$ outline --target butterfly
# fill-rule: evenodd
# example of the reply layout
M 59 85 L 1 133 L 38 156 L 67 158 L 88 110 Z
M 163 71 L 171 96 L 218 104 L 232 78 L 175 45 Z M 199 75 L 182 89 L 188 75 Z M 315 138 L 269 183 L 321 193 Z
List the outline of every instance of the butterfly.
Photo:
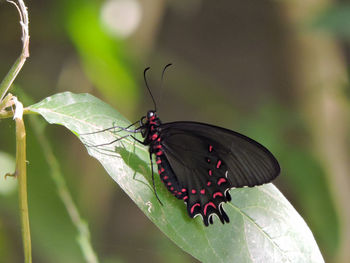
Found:
M 162 123 L 157 114 L 155 101 L 146 80 L 146 71 L 150 68 L 146 68 L 144 72 L 145 83 L 154 103 L 155 109 L 147 112 L 146 116 L 142 117 L 140 121 L 140 126 L 136 131 L 140 131 L 144 140 L 139 142 L 149 147 L 153 180 L 153 155 L 158 167 L 158 173 L 162 182 L 175 197 L 184 201 L 187 207 L 188 215 L 192 218 L 198 215 L 202 217 L 205 226 L 213 223 L 213 216 L 216 215 L 222 223 L 229 222 L 229 218 L 223 208 L 223 204 L 231 200 L 229 192 L 230 188 L 252 187 L 271 182 L 280 174 L 280 167 L 278 162 L 269 150 L 251 138 L 231 130 L 204 123 L 184 121 Z M 165 70 L 170 64 L 163 69 L 162 79 Z
M 251 138 L 231 130 L 204 123 L 185 121 L 163 123 L 158 116 L 156 104 L 146 79 L 146 73 L 149 68 L 144 71 L 145 82 L 154 104 L 154 110 L 150 110 L 138 121 L 140 126 L 132 131 L 128 129 L 132 125 L 122 130 L 141 133 L 143 140 L 138 139 L 131 135 L 135 140 L 144 145 L 148 146 L 152 171 L 153 188 L 157 199 L 161 202 L 155 189 L 153 165 L 153 156 L 158 167 L 158 173 L 166 188 L 178 199 L 183 200 L 186 205 L 188 214 L 191 218 L 201 216 L 205 226 L 213 223 L 213 215 L 217 216 L 223 224 L 229 222 L 229 218 L 223 208 L 224 203 L 231 201 L 229 190 L 233 188 L 252 187 L 271 182 L 280 174 L 280 167 L 278 162 L 269 150 Z M 172 64 L 168 64 L 163 70 L 162 79 L 166 68 Z

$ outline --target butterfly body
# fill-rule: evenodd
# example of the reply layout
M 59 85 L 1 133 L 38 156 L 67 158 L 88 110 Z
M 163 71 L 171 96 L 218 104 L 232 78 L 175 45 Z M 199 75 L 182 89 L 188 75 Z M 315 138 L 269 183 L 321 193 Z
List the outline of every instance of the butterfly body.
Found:
M 140 130 L 144 139 L 143 144 L 149 146 L 150 157 L 155 156 L 160 178 L 167 188 L 175 197 L 184 201 L 187 207 L 188 214 L 192 218 L 198 215 L 202 217 L 203 221 L 206 226 L 213 223 L 213 215 L 217 215 L 222 223 L 229 222 L 229 218 L 225 212 L 222 205 L 232 199 L 229 193 L 230 188 L 247 186 L 251 187 L 267 183 L 277 177 L 280 172 L 279 164 L 272 154 L 263 146 L 255 141 L 243 135 L 230 130 L 207 124 L 195 122 L 180 122 L 162 123 L 155 111 L 149 111 L 146 116 L 142 118 Z
M 162 181 L 170 192 L 174 194 L 177 198 L 182 199 L 185 197 L 186 193 L 185 189 L 181 189 L 176 177 L 165 155 L 161 135 L 161 126 L 162 124 L 160 120 L 157 116 L 154 111 L 149 111 L 146 118 L 146 123 L 142 125 L 141 133 L 144 138 L 143 144 L 149 146 L 150 157 L 152 158 L 152 154 L 156 156 L 156 163 L 158 166 L 158 172 Z

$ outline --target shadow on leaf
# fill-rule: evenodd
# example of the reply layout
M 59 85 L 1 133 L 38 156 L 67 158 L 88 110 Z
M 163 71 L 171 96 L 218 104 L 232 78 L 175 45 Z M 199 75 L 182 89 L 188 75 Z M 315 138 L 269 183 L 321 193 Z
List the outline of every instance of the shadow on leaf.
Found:
M 148 164 L 137 156 L 135 152 L 131 152 L 127 151 L 124 147 L 115 147 L 115 151 L 118 153 L 125 163 L 126 164 L 134 171 L 133 178 L 135 180 L 146 185 L 153 193 L 151 174 L 150 164 Z M 137 174 L 142 174 L 147 181 L 147 182 L 144 181 L 136 178 Z

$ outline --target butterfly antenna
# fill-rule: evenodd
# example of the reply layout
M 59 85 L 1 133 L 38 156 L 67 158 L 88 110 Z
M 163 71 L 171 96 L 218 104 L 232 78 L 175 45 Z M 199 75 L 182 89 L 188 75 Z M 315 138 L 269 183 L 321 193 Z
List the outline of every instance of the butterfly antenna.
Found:
M 163 83 L 164 75 L 167 68 L 171 66 L 172 64 L 173 63 L 168 63 L 170 64 L 167 64 L 164 68 L 162 72 L 161 79 L 161 87 L 160 87 L 162 91 Z
M 151 91 L 148 84 L 146 76 L 146 73 L 150 68 L 151 67 L 147 67 L 144 71 L 144 79 L 146 86 L 153 101 L 154 105 L 154 111 L 157 111 L 156 103 Z
M 172 65 L 172 63 L 168 63 L 170 64 L 167 64 L 164 68 L 162 72 L 161 79 L 161 89 L 163 85 L 163 80 L 165 72 L 168 67 Z
M 171 63 L 170 63 L 166 65 L 163 69 L 161 77 L 161 83 L 160 87 L 161 93 L 159 102 L 160 100 L 161 102 L 163 90 L 163 81 L 166 69 L 173 64 Z

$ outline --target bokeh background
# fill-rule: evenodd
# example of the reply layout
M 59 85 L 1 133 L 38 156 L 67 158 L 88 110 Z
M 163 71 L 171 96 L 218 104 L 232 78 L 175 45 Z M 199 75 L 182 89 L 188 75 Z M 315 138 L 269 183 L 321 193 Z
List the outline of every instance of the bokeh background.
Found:
M 143 69 L 150 65 L 148 79 L 159 108 L 158 112 L 163 121 L 192 120 L 211 123 L 243 133 L 263 143 L 275 154 L 282 167 L 282 175 L 274 182 L 306 221 L 311 229 L 326 261 L 344 263 L 350 260 L 350 228 L 349 91 L 348 74 L 350 58 L 350 6 L 345 1 L 309 0 L 247 0 L 243 1 L 161 0 L 58 0 L 27 1 L 30 19 L 30 57 L 16 80 L 17 95 L 25 93 L 34 103 L 56 93 L 66 91 L 91 93 L 110 104 L 132 121 L 139 119 L 153 104 L 143 82 Z M 91 158 L 75 136 L 60 126 L 47 126 L 44 131 L 51 143 L 70 192 L 91 232 L 92 244 L 101 262 L 198 262 L 193 258 L 180 250 L 156 228 L 106 173 L 98 162 Z M 77 242 L 77 233 L 60 198 L 50 175 L 50 169 L 31 125 L 27 122 L 29 212 L 31 225 L 34 262 L 85 262 Z M 14 124 L 11 119 L 0 122 L 0 262 L 22 262 L 23 257 L 15 179 L 3 179 L 4 174 L 14 170 L 15 143 Z M 0 79 L 4 77 L 21 50 L 21 34 L 16 8 L 0 0 Z M 162 87 L 160 81 L 162 68 L 169 63 L 173 63 L 166 73 Z

